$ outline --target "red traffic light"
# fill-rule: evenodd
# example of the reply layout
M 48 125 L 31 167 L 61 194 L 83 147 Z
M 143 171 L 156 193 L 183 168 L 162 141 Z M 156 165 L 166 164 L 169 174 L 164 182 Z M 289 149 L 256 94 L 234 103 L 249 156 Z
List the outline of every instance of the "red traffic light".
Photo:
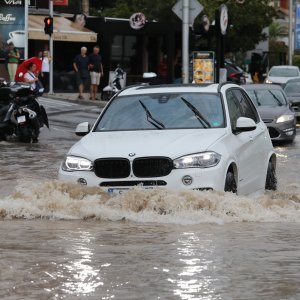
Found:
M 53 32 L 53 17 L 45 17 L 44 21 L 45 25 L 44 30 L 45 34 L 47 34 L 51 35 Z

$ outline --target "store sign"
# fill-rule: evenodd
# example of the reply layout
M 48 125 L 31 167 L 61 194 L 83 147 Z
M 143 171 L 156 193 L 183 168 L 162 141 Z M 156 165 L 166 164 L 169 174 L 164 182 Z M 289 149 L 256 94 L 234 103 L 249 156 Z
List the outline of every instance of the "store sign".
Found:
M 210 51 L 203 52 L 201 51 L 197 51 L 193 52 L 193 82 L 197 84 L 210 83 L 214 83 L 214 52 Z
M 0 58 L 5 58 L 5 53 L 7 49 L 8 44 L 12 42 L 16 48 L 19 48 L 21 55 L 23 54 L 25 45 L 25 0 L 0 0 Z
M 68 0 L 54 0 L 53 3 L 53 5 L 60 6 L 68 6 Z
M 130 23 L 130 27 L 137 30 L 143 28 L 146 22 L 146 18 L 144 14 L 140 12 L 136 13 L 135 13 L 130 17 L 129 21 Z

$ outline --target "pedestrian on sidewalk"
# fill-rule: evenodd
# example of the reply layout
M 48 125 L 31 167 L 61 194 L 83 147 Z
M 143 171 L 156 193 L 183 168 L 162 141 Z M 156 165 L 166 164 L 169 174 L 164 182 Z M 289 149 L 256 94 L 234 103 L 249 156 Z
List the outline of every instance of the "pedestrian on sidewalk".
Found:
M 100 83 L 100 79 L 103 75 L 103 68 L 101 55 L 99 54 L 100 50 L 100 48 L 97 44 L 93 49 L 93 53 L 89 55 L 89 66 L 91 82 L 90 89 L 90 100 L 99 100 L 97 97 L 98 87 Z
M 41 71 L 40 75 L 40 79 L 42 83 L 44 88 L 44 92 L 48 92 L 49 90 L 49 82 L 50 64 L 51 58 L 48 50 L 44 50 L 42 54 L 42 59 L 41 57 L 42 63 Z
M 76 79 L 78 86 L 79 90 L 79 94 L 78 99 L 84 99 L 83 94 L 85 86 L 88 84 L 89 78 L 89 58 L 86 54 L 87 52 L 87 48 L 85 47 L 81 47 L 81 53 L 76 56 L 73 63 L 73 66 L 76 73 Z
M 7 64 L 10 81 L 14 81 L 15 80 L 15 76 L 19 62 L 20 58 L 20 54 L 18 50 L 15 47 L 12 41 L 8 44 L 9 48 L 7 54 Z

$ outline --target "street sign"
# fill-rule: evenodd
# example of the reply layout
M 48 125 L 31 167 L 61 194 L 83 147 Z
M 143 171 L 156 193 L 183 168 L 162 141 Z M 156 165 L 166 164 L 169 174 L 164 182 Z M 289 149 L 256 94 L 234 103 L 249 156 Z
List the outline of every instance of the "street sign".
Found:
M 196 0 L 189 0 L 189 24 L 191 25 L 193 24 L 195 19 L 198 15 L 198 14 L 202 12 L 203 8 L 203 6 Z M 182 21 L 183 17 L 183 0 L 179 0 L 172 8 L 172 10 Z

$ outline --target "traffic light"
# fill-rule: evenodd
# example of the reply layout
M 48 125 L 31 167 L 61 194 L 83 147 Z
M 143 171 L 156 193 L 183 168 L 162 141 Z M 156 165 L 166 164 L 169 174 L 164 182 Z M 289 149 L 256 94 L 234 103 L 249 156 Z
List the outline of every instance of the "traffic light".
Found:
M 45 34 L 47 34 L 51 35 L 53 32 L 53 17 L 45 17 L 44 22 L 45 23 L 44 30 Z

